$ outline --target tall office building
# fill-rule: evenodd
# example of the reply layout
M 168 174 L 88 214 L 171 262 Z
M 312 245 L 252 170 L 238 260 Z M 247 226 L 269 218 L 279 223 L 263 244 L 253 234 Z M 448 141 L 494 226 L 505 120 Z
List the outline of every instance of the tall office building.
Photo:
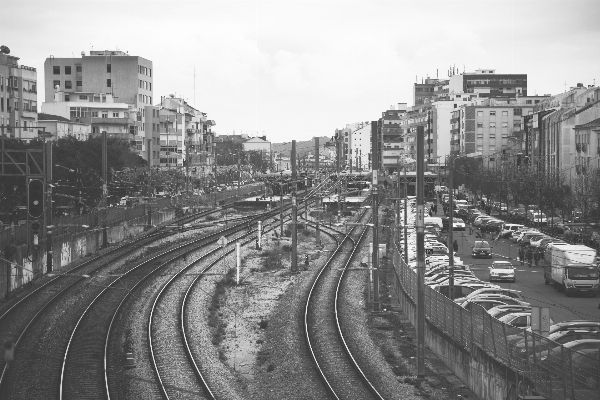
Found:
M 94 99 L 103 97 L 92 96 L 88 94 L 110 94 L 115 103 L 124 103 L 134 107 L 129 111 L 136 114 L 131 119 L 130 133 L 139 153 L 143 158 L 147 158 L 146 146 L 147 140 L 151 140 L 154 145 L 154 151 L 158 151 L 159 132 L 155 127 L 153 131 L 151 122 L 145 123 L 147 107 L 152 106 L 153 98 L 153 80 L 154 74 L 152 61 L 138 56 L 132 56 L 122 51 L 105 50 L 103 51 L 91 51 L 88 56 L 83 51 L 80 58 L 56 58 L 51 56 L 44 61 L 44 73 L 45 102 L 51 104 L 57 85 L 64 94 L 64 102 L 79 101 L 95 101 Z

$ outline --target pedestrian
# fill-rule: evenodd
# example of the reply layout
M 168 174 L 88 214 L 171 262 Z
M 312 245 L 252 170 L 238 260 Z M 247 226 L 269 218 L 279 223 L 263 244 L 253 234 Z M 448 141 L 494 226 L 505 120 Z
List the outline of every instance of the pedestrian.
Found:
M 527 254 L 528 266 L 530 267 L 532 266 L 532 262 L 533 256 L 532 251 L 529 247 L 527 250 Z
M 458 242 L 457 244 L 457 240 L 454 240 L 453 243 L 453 248 L 454 252 L 457 252 L 459 247 Z
M 429 210 L 429 216 L 432 217 L 432 207 L 430 207 Z
M 469 234 L 472 234 L 473 232 L 473 228 L 472 223 L 469 223 Z
M 308 270 L 310 259 L 308 254 L 306 254 L 305 257 L 305 270 Z
M 540 254 L 539 253 L 536 248 L 536 250 L 534 252 L 534 257 L 533 255 L 535 266 L 536 267 L 538 267 L 539 259 Z
M 520 246 L 519 249 L 519 257 L 521 267 L 523 264 L 524 266 L 524 259 L 525 255 L 524 248 Z

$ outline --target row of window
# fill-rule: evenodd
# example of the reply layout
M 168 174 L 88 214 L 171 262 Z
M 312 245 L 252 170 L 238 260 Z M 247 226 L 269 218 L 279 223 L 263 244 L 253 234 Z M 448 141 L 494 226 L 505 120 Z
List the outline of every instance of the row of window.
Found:
M 152 82 L 145 81 L 140 79 L 139 82 L 139 88 L 147 90 L 152 91 Z
M 153 69 L 138 65 L 138 72 L 139 74 L 147 76 L 152 77 L 152 70 Z
M 138 96 L 138 100 L 140 103 L 149 104 L 151 105 L 152 103 L 152 97 L 147 95 L 139 94 Z
M 65 80 L 64 82 L 64 86 L 61 86 L 66 90 L 71 89 L 73 88 L 71 80 Z M 61 85 L 61 81 L 59 80 L 53 80 L 53 86 L 54 88 L 58 86 L 60 89 Z M 76 88 L 80 90 L 81 90 L 82 86 L 82 81 L 77 79 L 76 84 Z M 111 79 L 107 79 L 106 82 L 106 87 L 111 87 L 112 83 Z
M 71 75 L 72 73 L 72 66 L 64 66 L 64 74 L 67 75 Z M 61 74 L 61 70 L 60 66 L 53 66 L 53 74 L 55 75 L 59 75 Z M 82 66 L 80 65 L 75 65 L 77 74 L 82 72 Z M 111 64 L 107 64 L 107 72 L 110 73 L 111 71 Z
M 89 107 L 70 107 L 70 118 L 92 117 L 97 118 L 99 117 L 104 118 L 109 118 L 109 115 L 112 115 L 112 118 L 120 118 L 120 112 L 116 111 L 109 111 L 105 110 L 101 111 L 94 111 Z M 125 114 L 125 119 L 127 116 Z
M 516 128 L 520 128 L 521 126 L 520 122 L 514 122 L 513 127 Z M 490 122 L 489 124 L 489 128 L 496 128 L 496 123 L 494 122 Z M 508 122 L 502 122 L 501 125 L 502 128 L 508 128 Z M 483 123 L 479 122 L 477 124 L 477 128 L 484 128 Z

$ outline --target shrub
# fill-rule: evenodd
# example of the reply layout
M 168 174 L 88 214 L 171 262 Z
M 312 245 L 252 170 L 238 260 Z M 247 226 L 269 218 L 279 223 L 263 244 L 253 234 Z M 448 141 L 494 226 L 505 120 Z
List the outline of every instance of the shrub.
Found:
M 283 251 L 279 249 L 274 249 L 270 250 L 262 252 L 263 258 L 263 264 L 264 270 L 275 270 L 283 268 Z
M 208 221 L 212 221 L 216 220 L 216 217 L 212 215 L 208 215 L 207 217 L 206 215 L 206 220 Z
M 285 252 L 291 252 L 292 249 L 290 244 L 285 244 L 280 248 Z
M 261 319 L 260 323 L 259 324 L 260 329 L 264 329 L 263 330 L 267 328 L 268 326 L 268 320 Z

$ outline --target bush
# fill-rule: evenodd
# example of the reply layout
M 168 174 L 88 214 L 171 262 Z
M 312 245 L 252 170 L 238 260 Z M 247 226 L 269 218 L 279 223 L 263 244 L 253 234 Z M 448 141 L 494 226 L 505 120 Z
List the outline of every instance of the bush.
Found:
M 291 245 L 287 244 L 285 244 L 280 248 L 285 252 L 291 252 L 292 250 Z
M 206 215 L 206 220 L 208 221 L 212 221 L 216 220 L 216 217 L 212 215 L 208 215 L 207 217 Z
M 264 270 L 277 270 L 283 268 L 283 251 L 279 249 L 275 249 L 271 250 L 268 250 L 262 253 L 263 259 L 263 266 Z

